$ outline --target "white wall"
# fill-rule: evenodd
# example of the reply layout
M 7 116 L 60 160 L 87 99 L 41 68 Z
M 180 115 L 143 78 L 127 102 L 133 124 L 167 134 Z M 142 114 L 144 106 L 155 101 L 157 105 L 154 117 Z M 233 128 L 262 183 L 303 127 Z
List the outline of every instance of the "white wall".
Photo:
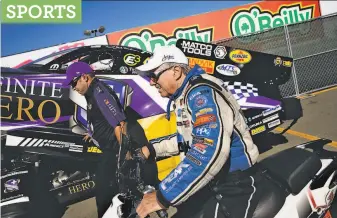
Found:
M 324 15 L 332 14 L 333 13 L 337 13 L 337 1 L 320 0 L 320 5 L 321 13 L 322 17 Z

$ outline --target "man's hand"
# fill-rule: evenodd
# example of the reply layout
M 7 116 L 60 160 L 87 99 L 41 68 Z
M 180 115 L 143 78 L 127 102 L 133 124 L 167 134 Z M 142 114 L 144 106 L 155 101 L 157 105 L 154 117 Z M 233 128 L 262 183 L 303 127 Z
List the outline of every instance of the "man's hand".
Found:
M 132 155 L 130 151 L 129 150 L 126 154 L 125 159 L 128 160 L 132 160 L 133 159 Z
M 138 207 L 137 207 L 136 211 L 140 218 L 144 218 L 145 217 L 151 213 L 162 209 L 164 208 L 158 201 L 156 195 L 156 190 L 155 192 L 149 193 L 144 195 L 142 200 Z
M 144 163 L 145 162 L 146 162 L 150 154 L 150 153 L 147 147 L 145 146 L 141 148 L 136 149 L 134 152 L 132 152 L 128 151 L 126 154 L 125 159 L 128 160 L 137 160 Z
M 127 131 L 127 123 L 123 121 L 121 123 L 120 121 L 120 126 L 116 126 L 114 130 L 115 135 L 117 139 L 117 140 L 121 146 L 121 134 L 122 134 L 126 135 Z
M 141 148 L 142 153 L 146 159 L 148 159 L 150 155 L 150 151 L 149 151 L 148 147 L 144 146 Z
M 90 142 L 92 141 L 92 137 L 87 133 L 85 134 L 83 135 L 85 135 L 83 139 L 86 143 L 89 139 L 89 143 Z

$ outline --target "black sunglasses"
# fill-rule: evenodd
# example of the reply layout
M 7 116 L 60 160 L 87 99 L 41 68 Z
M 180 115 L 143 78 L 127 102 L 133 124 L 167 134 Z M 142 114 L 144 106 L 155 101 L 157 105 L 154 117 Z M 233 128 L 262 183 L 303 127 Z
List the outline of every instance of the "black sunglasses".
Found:
M 72 78 L 74 79 L 72 80 L 70 85 L 71 85 L 72 88 L 76 88 L 74 87 L 78 84 L 77 83 L 81 76 L 77 76 L 79 77 Z
M 148 77 L 154 82 L 156 83 L 159 79 L 159 78 L 162 74 L 168 70 L 172 69 L 174 67 L 170 67 L 161 71 L 157 74 L 156 74 L 153 72 L 148 73 Z

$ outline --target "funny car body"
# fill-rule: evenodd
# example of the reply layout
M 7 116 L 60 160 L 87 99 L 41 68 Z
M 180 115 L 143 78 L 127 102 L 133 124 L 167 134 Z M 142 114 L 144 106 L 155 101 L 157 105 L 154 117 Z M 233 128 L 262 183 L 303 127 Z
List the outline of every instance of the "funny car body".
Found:
M 149 79 L 135 74 L 134 69 L 145 62 L 152 54 L 130 47 L 111 45 L 96 45 L 70 49 L 49 55 L 15 69 L 2 67 L 1 84 L 1 124 L 2 158 L 1 181 L 2 185 L 1 208 L 2 217 L 32 217 L 32 213 L 39 214 L 55 212 L 53 216 L 61 217 L 68 205 L 90 198 L 95 190 L 94 171 L 96 162 L 102 152 L 96 144 L 82 141 L 83 135 L 86 131 L 86 102 L 83 96 L 62 85 L 67 67 L 74 62 L 82 61 L 90 64 L 98 77 L 112 87 L 129 116 L 134 117 L 143 127 L 149 141 L 176 134 L 174 113 L 170 121 L 166 120 L 165 115 L 167 100 L 161 98 L 155 88 L 149 85 Z M 232 92 L 242 108 L 252 135 L 258 146 L 260 138 L 288 119 L 296 119 L 300 116 L 289 116 L 289 114 L 299 114 L 296 107 L 293 113 L 287 101 L 281 97 L 278 86 L 290 79 L 292 58 L 283 57 L 211 44 L 204 46 L 212 56 L 203 56 L 204 52 L 196 52 L 192 40 L 178 40 L 177 45 L 187 54 L 191 66 L 197 64 L 204 68 L 206 72 L 222 79 L 226 88 Z M 159 179 L 164 178 L 180 161 L 180 155 L 158 160 Z M 330 156 L 331 161 L 318 169 L 328 168 L 328 174 L 317 170 L 313 173 L 323 177 L 315 187 L 323 187 L 323 183 L 335 184 L 336 176 L 330 166 L 335 166 Z M 329 206 L 335 196 L 330 194 Z M 328 207 L 319 212 L 328 212 Z M 331 185 L 329 190 L 336 186 Z M 305 184 L 310 184 L 309 179 Z

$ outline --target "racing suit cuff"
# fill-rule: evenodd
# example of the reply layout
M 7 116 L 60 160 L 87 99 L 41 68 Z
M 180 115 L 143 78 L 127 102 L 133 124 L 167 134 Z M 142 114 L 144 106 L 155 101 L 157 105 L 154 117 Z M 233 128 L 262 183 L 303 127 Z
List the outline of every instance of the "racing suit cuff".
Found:
M 152 143 L 148 143 L 146 146 L 148 149 L 150 153 L 150 157 L 149 155 L 148 159 L 153 158 L 157 157 L 156 156 L 156 153 L 154 147 Z
M 165 199 L 165 198 L 161 192 L 160 190 L 157 190 L 156 194 L 157 200 L 161 205 L 162 207 L 163 205 L 166 209 L 169 208 L 169 207 L 171 204 L 172 203 Z

